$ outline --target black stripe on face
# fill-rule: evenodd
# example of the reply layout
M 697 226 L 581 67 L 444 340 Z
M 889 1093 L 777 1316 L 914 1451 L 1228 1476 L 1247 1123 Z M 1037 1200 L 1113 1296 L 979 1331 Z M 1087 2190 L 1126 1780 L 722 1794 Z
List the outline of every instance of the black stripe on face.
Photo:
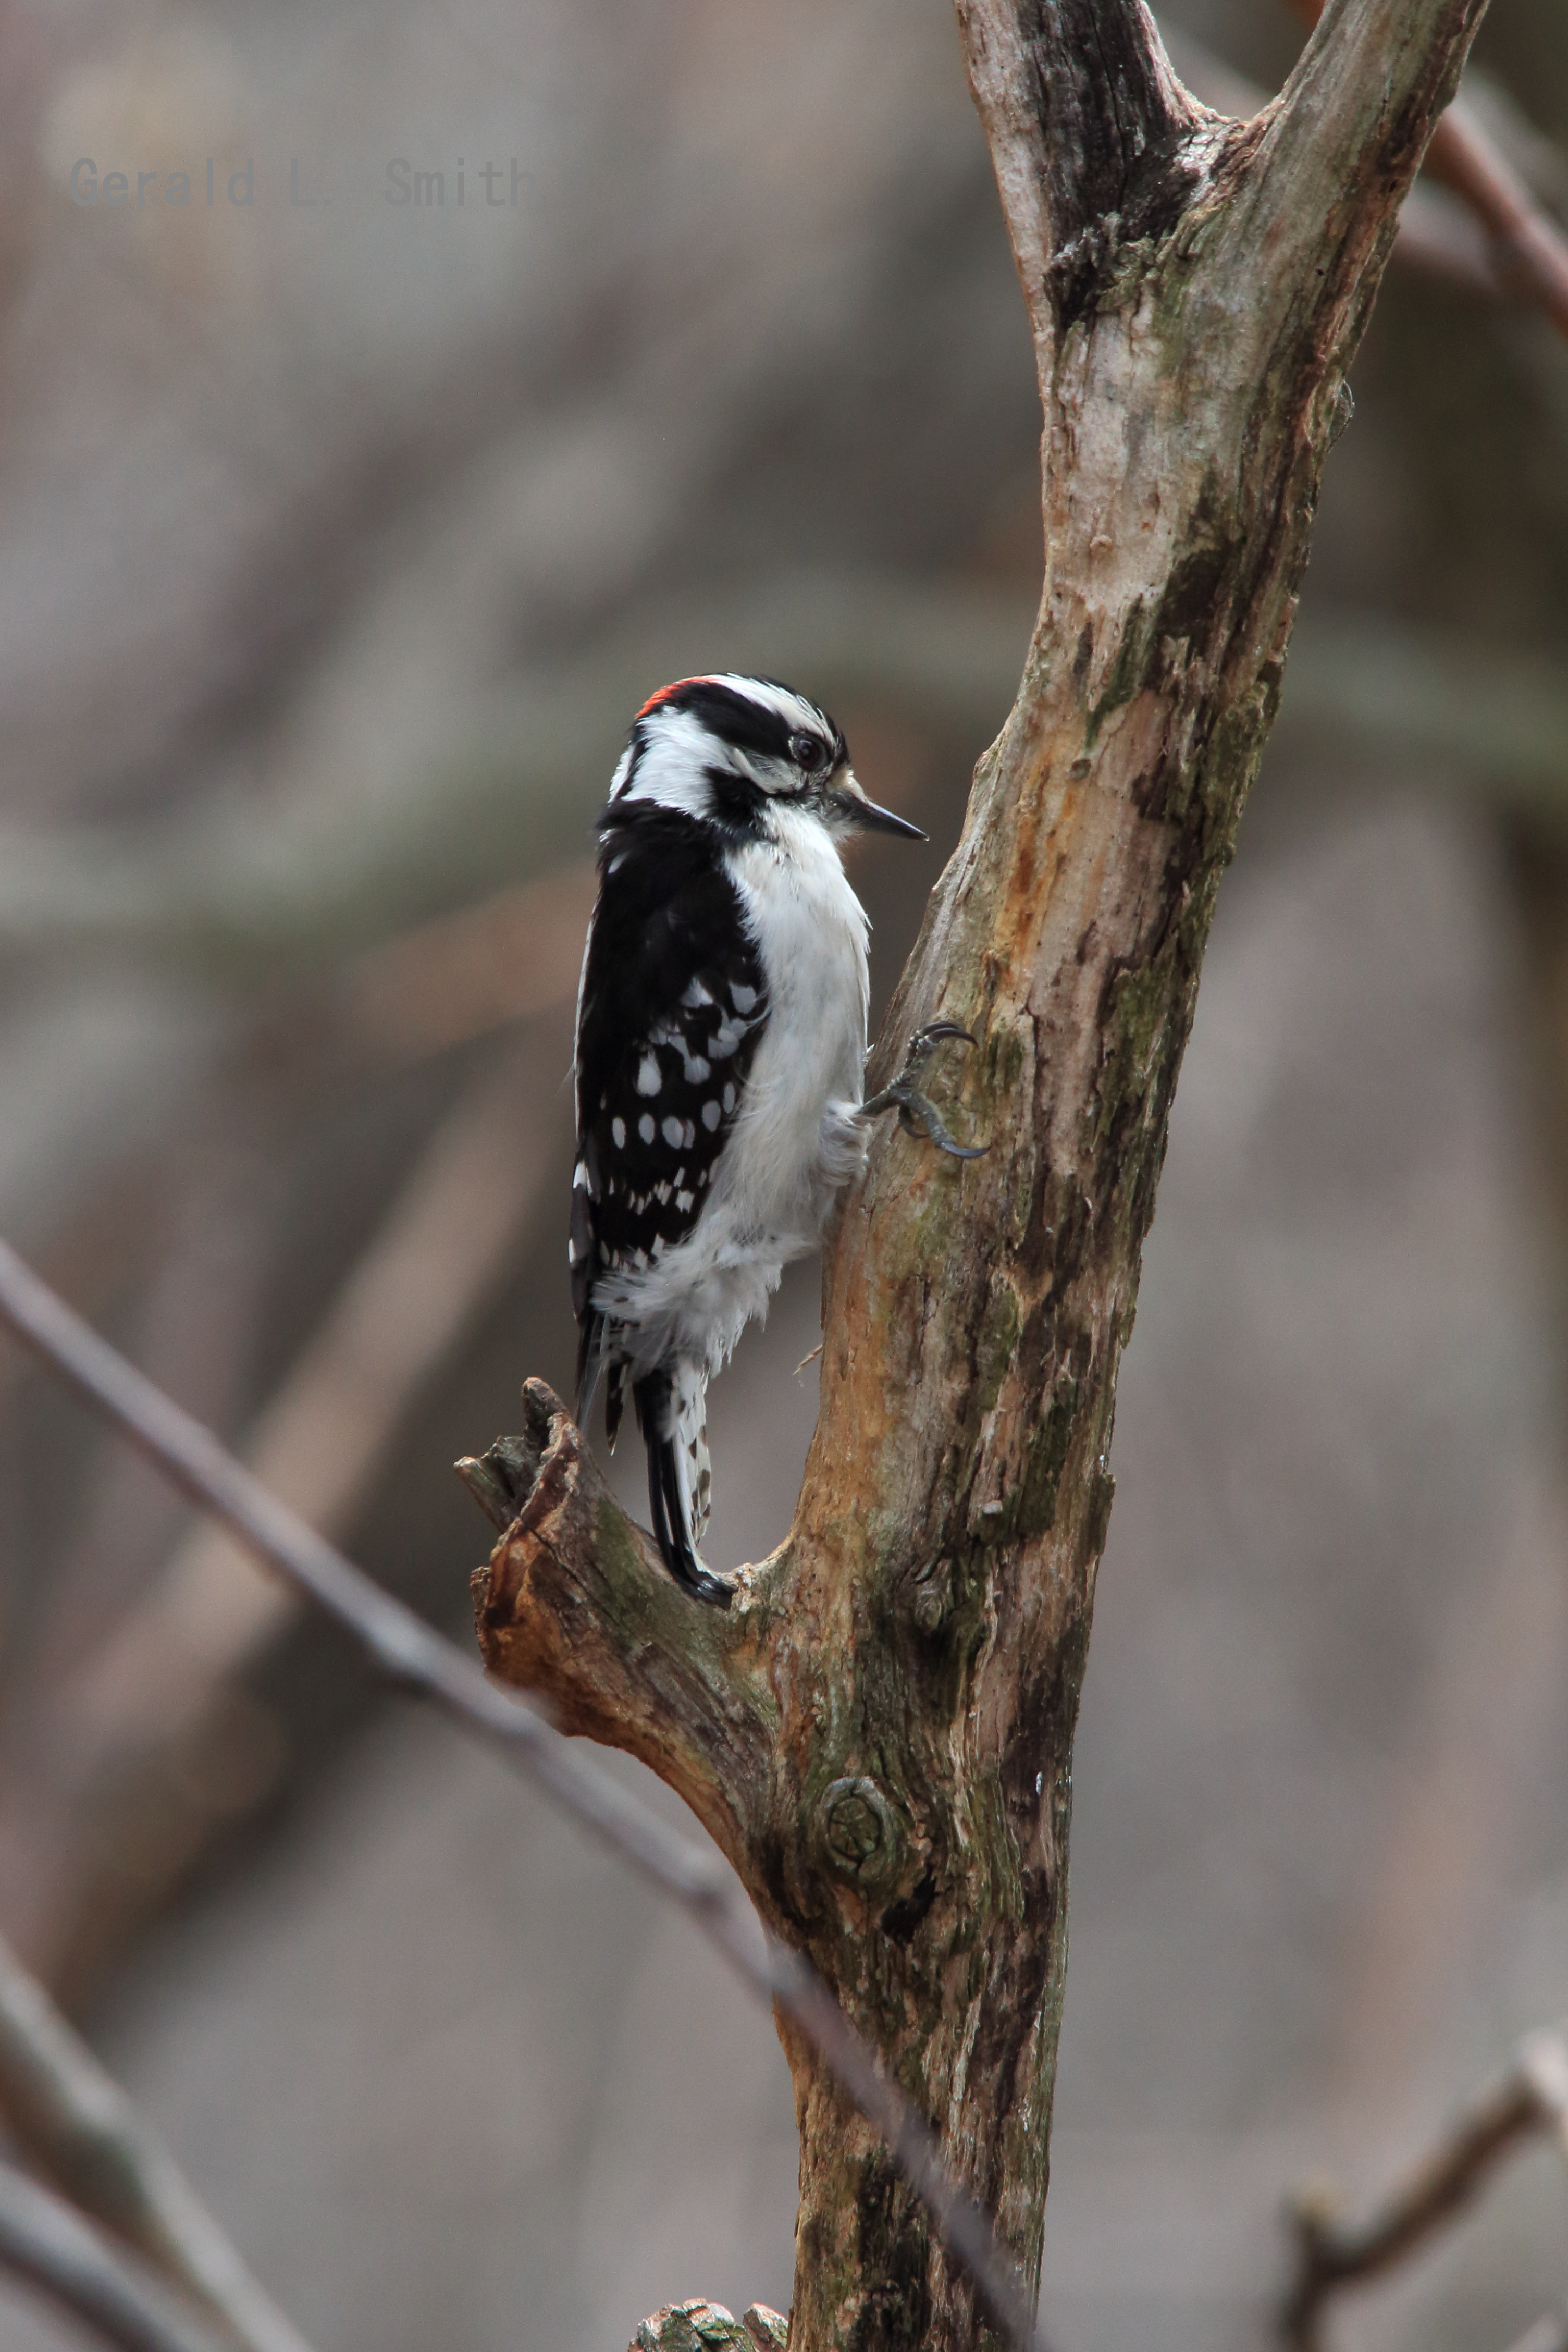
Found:
M 760 787 L 731 767 L 709 765 L 702 772 L 709 789 L 711 819 L 738 839 L 758 835 L 761 829 L 761 814 L 769 795 Z
M 789 746 L 792 736 L 800 731 L 818 732 L 838 759 L 847 755 L 842 735 L 831 720 L 804 697 L 797 697 L 814 715 L 810 730 L 803 730 L 800 725 L 737 689 L 706 677 L 688 680 L 664 698 L 658 707 L 690 712 L 718 739 L 743 753 L 787 763 L 790 761 Z M 793 695 L 795 691 L 777 680 L 762 679 L 758 682 Z

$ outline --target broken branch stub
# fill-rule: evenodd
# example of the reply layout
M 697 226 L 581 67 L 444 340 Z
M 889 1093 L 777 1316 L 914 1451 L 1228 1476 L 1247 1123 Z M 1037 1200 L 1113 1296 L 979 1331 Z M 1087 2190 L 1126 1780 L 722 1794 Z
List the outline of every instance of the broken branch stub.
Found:
M 1045 589 L 1017 704 L 977 772 L 967 820 L 883 1028 L 871 1084 L 886 1085 L 915 1029 L 942 1016 L 977 1035 L 961 1100 L 988 1156 L 961 1164 L 894 1129 L 877 1138 L 827 1254 L 821 1414 L 790 1536 L 718 1615 L 677 1592 L 601 1485 L 563 1415 L 549 1416 L 534 1485 L 483 1582 L 480 1636 L 497 1675 L 549 1694 L 566 1725 L 640 1755 L 685 1795 L 736 1866 L 769 1928 L 810 1960 L 941 2137 L 945 2157 L 1038 2276 L 1063 1964 L 1071 1755 L 1096 1568 L 1107 1528 L 1114 1391 L 1217 887 L 1277 703 L 1320 473 L 1401 199 L 1478 22 L 1482 0 L 1368 0 L 1330 7 L 1281 98 L 1247 124 L 1214 117 L 1180 88 L 1138 0 L 958 0 L 959 23 L 1029 310 L 1044 407 Z M 799 2034 L 784 2027 L 803 2143 L 791 2352 L 967 2352 L 988 2335 L 974 2296 L 895 2165 Z

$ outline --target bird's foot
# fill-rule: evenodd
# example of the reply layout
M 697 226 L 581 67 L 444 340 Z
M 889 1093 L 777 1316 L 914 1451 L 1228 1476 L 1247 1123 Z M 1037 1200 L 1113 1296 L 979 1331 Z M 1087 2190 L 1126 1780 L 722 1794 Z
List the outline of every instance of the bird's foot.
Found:
M 960 1041 L 972 1046 L 977 1041 L 970 1033 L 951 1021 L 937 1021 L 922 1026 L 912 1037 L 897 1078 L 860 1107 L 859 1117 L 869 1119 L 896 1108 L 904 1131 L 926 1139 L 949 1155 L 963 1160 L 977 1159 L 988 1150 L 989 1145 L 964 1147 L 953 1138 L 934 1105 L 917 1083 L 936 1046 L 946 1041 Z
M 724 1609 L 730 1608 L 736 1590 L 735 1580 L 712 1570 L 694 1555 L 671 1569 L 675 1580 L 695 1598 L 710 1605 Z

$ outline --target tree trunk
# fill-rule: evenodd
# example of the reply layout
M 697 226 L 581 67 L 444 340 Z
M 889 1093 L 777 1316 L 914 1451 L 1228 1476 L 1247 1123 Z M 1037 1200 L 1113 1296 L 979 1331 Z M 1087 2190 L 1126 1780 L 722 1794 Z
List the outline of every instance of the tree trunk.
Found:
M 1281 98 L 1249 123 L 1221 121 L 1180 89 L 1138 0 L 958 0 L 958 16 L 1034 333 L 1044 413 L 1045 591 L 1017 706 L 977 773 L 963 836 L 936 889 L 873 1065 L 880 1084 L 915 1025 L 943 1015 L 976 1033 L 964 1109 L 991 1151 L 962 1166 L 891 1128 L 848 1197 L 827 1257 L 821 1414 L 791 1534 L 720 1614 L 688 1600 L 613 1502 L 559 1402 L 529 1383 L 526 1504 L 480 1581 L 480 1637 L 498 1675 L 551 1696 L 566 1727 L 641 1756 L 688 1801 L 734 1864 L 770 1928 L 810 1960 L 920 2110 L 1030 2275 L 1038 2275 L 1066 1940 L 1065 1882 L 1073 1728 L 1107 1514 L 1114 1393 L 1216 889 L 1276 705 L 1320 470 L 1400 201 L 1458 71 L 1484 0 L 1333 0 Z M 786 2030 L 802 2142 L 791 2352 L 959 2352 L 990 2335 L 900 2174 L 809 2050 Z

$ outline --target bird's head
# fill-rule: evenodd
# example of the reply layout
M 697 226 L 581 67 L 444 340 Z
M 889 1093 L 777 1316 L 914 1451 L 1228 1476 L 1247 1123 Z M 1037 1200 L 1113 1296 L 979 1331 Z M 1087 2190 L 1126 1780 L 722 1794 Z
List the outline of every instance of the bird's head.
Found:
M 777 837 L 790 819 L 814 821 L 837 841 L 863 827 L 924 840 L 922 829 L 869 801 L 853 775 L 844 735 L 831 717 L 808 698 L 773 679 L 728 673 L 686 678 L 660 689 L 640 709 L 612 782 L 609 815 L 629 818 L 643 805 L 675 811 L 713 825 L 736 843 Z

